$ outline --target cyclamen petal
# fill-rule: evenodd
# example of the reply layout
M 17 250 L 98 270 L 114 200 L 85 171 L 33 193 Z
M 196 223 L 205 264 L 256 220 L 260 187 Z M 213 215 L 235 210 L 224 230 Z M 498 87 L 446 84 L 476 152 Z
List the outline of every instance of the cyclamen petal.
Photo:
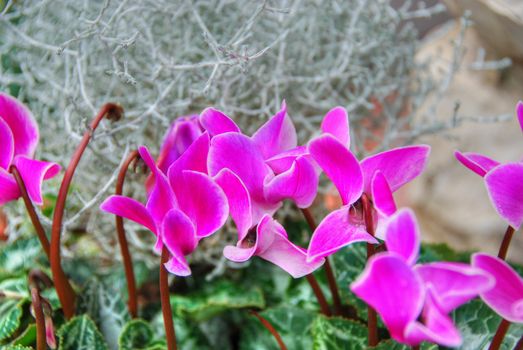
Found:
M 0 116 L 0 168 L 9 171 L 9 167 L 13 159 L 14 155 L 14 140 L 13 135 L 9 126 Z
M 325 134 L 311 141 L 309 145 L 309 150 L 313 158 L 319 165 L 335 185 L 339 193 L 344 205 L 352 204 L 360 197 L 363 191 L 363 175 L 358 160 L 347 148 L 331 135 Z
M 266 162 L 275 173 L 278 174 L 282 173 L 290 169 L 296 159 L 301 156 L 310 157 L 308 150 L 306 146 L 298 146 L 296 147 L 278 154 L 266 160 Z
M 227 218 L 229 210 L 228 202 L 222 189 L 207 175 L 199 172 L 191 171 L 183 171 L 180 181 L 173 186 L 175 195 L 177 199 L 178 206 L 190 219 L 195 226 L 196 234 L 198 238 L 209 236 L 218 230 L 225 222 Z
M 489 171 L 495 167 L 500 164 L 500 163 L 485 156 L 477 153 L 468 152 L 462 153 L 456 150 L 454 154 L 456 159 L 462 163 L 466 167 L 482 177 L 484 177 Z
M 492 275 L 495 280 L 495 285 L 490 289 L 481 293 L 482 300 L 492 309 L 505 319 L 511 322 L 523 323 L 523 278 L 516 273 L 506 262 L 496 257 L 481 253 L 477 253 L 472 256 L 472 265 Z
M 207 164 L 208 152 L 209 154 L 210 140 L 209 135 L 206 131 L 198 137 L 186 150 L 179 158 L 172 163 L 167 172 L 163 172 L 168 175 L 169 181 L 173 188 L 177 187 L 178 178 L 183 170 L 190 170 L 208 174 Z
M 349 149 L 350 143 L 349 118 L 346 109 L 342 107 L 338 106 L 330 110 L 324 117 L 320 127 L 323 133 L 327 133 L 332 135 L 342 144 Z
M 229 132 L 236 132 L 241 133 L 240 129 L 233 120 L 226 115 L 222 112 L 216 109 L 212 108 L 207 108 L 200 114 L 199 118 L 200 122 L 204 129 L 208 132 L 211 137 L 224 133 Z
M 191 271 L 186 259 L 185 256 L 193 252 L 196 247 L 198 242 L 195 228 L 189 217 L 179 210 L 174 209 L 167 213 L 162 224 L 162 232 L 161 239 L 171 254 L 171 258 L 164 265 L 169 272 L 178 276 L 187 276 L 191 274 Z
M 312 235 L 307 252 L 307 261 L 311 261 L 331 255 L 343 247 L 356 242 L 378 243 L 378 241 L 365 230 L 364 224 L 352 222 L 348 206 L 345 206 L 328 214 L 321 222 Z
M 276 176 L 266 183 L 265 188 L 265 197 L 270 202 L 276 203 L 288 198 L 293 200 L 299 208 L 305 208 L 311 205 L 316 195 L 319 180 L 319 176 L 311 162 L 305 157 L 298 157 L 289 170 Z
M 523 133 L 523 101 L 519 101 L 516 107 L 516 111 L 517 117 L 522 131 Z
M 389 331 L 392 338 L 400 342 L 406 342 L 404 331 L 408 325 L 416 321 L 422 310 L 425 298 L 425 290 L 419 277 L 414 273 L 409 265 L 401 257 L 386 253 L 381 253 L 374 256 L 369 260 L 365 269 L 355 282 L 352 283 L 350 288 L 357 296 L 371 306 L 378 312 Z M 401 304 L 401 312 L 397 311 Z
M 21 103 L 16 99 L 4 93 L 0 93 L 0 119 L 3 119 L 9 126 L 13 136 L 14 142 L 14 155 L 23 155 L 31 157 L 34 153 L 38 143 L 39 136 L 38 127 L 30 111 Z
M 417 145 L 392 149 L 375 155 L 370 156 L 362 160 L 360 164 L 364 180 L 364 193 L 371 193 L 371 184 L 372 178 L 377 170 L 381 171 L 385 177 L 393 193 L 402 186 L 417 177 L 424 169 L 426 165 L 430 151 L 430 146 L 424 145 Z
M 380 215 L 387 217 L 393 215 L 397 210 L 393 195 L 389 185 L 385 177 L 381 171 L 377 171 L 374 176 L 372 180 L 371 189 L 374 206 Z
M 419 227 L 415 216 L 412 210 L 408 208 L 402 208 L 392 216 L 388 220 L 384 229 L 385 231 L 385 241 L 388 252 L 394 252 L 403 258 L 409 265 L 413 265 L 417 262 L 420 246 L 420 238 Z
M 485 182 L 491 201 L 499 215 L 518 231 L 523 222 L 523 163 L 508 163 L 497 167 L 490 171 L 485 177 Z
M 38 205 L 43 205 L 42 188 L 42 184 L 44 180 L 49 179 L 55 176 L 59 173 L 61 168 L 58 164 L 54 163 L 36 160 L 22 156 L 16 156 L 13 163 L 17 168 L 24 183 L 29 196 L 34 203 Z
M 112 195 L 105 200 L 100 206 L 100 209 L 106 212 L 128 219 L 145 227 L 156 235 L 158 235 L 157 227 L 154 220 L 143 204 L 131 198 L 119 195 Z
M 293 148 L 297 146 L 297 137 L 295 128 L 290 118 L 286 115 L 287 109 L 284 101 L 281 106 L 281 110 L 272 117 L 253 134 L 252 140 L 262 153 L 264 159 L 269 159 L 275 155 Z
M 12 175 L 2 168 L 0 168 L 0 188 L 2 189 L 0 192 L 0 206 L 6 203 L 16 199 L 20 197 L 21 195 L 19 188 L 15 180 Z

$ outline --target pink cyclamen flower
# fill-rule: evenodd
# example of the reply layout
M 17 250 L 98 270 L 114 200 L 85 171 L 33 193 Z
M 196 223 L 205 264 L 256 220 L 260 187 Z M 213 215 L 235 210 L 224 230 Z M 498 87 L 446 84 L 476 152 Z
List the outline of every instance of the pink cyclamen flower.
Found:
M 497 313 L 505 319 L 511 322 L 519 323 L 523 323 L 523 278 L 502 259 L 481 253 L 477 253 L 472 256 L 472 265 L 477 268 L 489 273 L 495 279 L 495 284 L 493 288 L 485 291 L 480 294 L 483 301 Z
M 152 189 L 149 193 L 146 205 L 128 197 L 114 195 L 105 200 L 101 205 L 101 209 L 107 212 L 127 218 L 147 228 L 157 236 L 156 250 L 160 251 L 164 244 L 171 254 L 171 259 L 164 265 L 168 271 L 179 276 L 186 276 L 192 273 L 185 257 L 196 249 L 199 240 L 216 232 L 225 222 L 229 211 L 226 197 L 221 189 L 206 173 L 205 159 L 192 156 L 208 149 L 209 137 L 205 132 L 188 148 L 184 154 L 174 161 L 167 171 L 168 175 L 161 171 L 145 147 L 140 147 L 139 152 L 141 157 L 150 169 L 154 177 L 154 184 Z
M 499 215 L 510 225 L 516 229 L 519 229 L 523 223 L 523 159 L 520 161 L 506 164 L 502 164 L 484 155 L 470 152 L 462 153 L 455 150 L 455 157 L 467 168 L 484 178 L 486 187 L 492 203 Z M 520 126 L 523 132 L 523 102 L 519 101 L 516 108 L 516 113 Z
M 414 346 L 426 341 L 446 346 L 459 346 L 462 341 L 461 336 L 448 315 L 451 311 L 482 293 L 488 291 L 494 284 L 492 277 L 481 269 L 461 263 L 449 262 L 437 262 L 420 265 L 416 263 L 419 254 L 420 238 L 418 226 L 413 212 L 409 209 L 401 209 L 391 216 L 386 224 L 385 231 L 387 252 L 376 254 L 369 260 L 364 271 L 350 287 L 353 292 L 378 312 L 389 331 L 392 338 L 401 343 Z
M 31 113 L 24 105 L 14 98 L 8 95 L 0 93 L 0 206 L 21 196 L 19 188 L 13 176 L 9 171 L 11 165 L 16 166 L 27 189 L 29 197 L 36 205 L 43 205 L 42 188 L 43 181 L 51 178 L 57 175 L 60 171 L 60 166 L 55 163 L 36 160 L 33 157 L 38 143 L 39 137 L 38 127 Z
M 332 254 L 348 244 L 361 241 L 376 243 L 377 241 L 368 234 L 365 227 L 364 219 L 354 210 L 353 205 L 364 193 L 373 199 L 373 203 L 379 217 L 387 217 L 393 214 L 396 210 L 392 194 L 402 186 L 417 177 L 424 170 L 430 151 L 430 147 L 425 145 L 407 146 L 393 149 L 365 158 L 360 163 L 349 149 L 350 139 L 347 113 L 343 108 L 337 107 L 329 112 L 325 118 L 321 127 L 324 134 L 309 143 L 308 149 L 312 157 L 331 180 L 339 192 L 343 204 L 341 208 L 330 213 L 319 225 L 313 234 L 308 249 L 308 257 L 309 261 Z
M 210 108 L 203 111 L 200 117 L 201 124 L 212 137 L 209 151 L 208 166 L 209 173 L 223 189 L 229 202 L 231 216 L 238 229 L 238 242 L 236 246 L 225 247 L 224 254 L 231 261 L 242 262 L 256 255 L 276 264 L 296 278 L 310 273 L 323 264 L 323 258 L 309 264 L 306 260 L 306 251 L 289 241 L 283 227 L 275 221 L 271 217 L 282 204 L 283 199 L 291 199 L 300 207 L 304 208 L 311 204 L 317 192 L 318 180 L 318 172 L 311 160 L 309 155 L 304 153 L 305 148 L 297 146 L 297 138 L 294 126 L 286 113 L 286 106 L 283 102 L 281 110 L 262 126 L 250 137 L 244 135 L 232 120 L 220 111 Z

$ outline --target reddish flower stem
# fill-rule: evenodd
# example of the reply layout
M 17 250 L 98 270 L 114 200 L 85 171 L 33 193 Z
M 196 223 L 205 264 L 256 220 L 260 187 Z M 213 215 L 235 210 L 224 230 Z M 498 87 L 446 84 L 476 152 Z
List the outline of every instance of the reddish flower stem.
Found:
M 336 315 L 340 315 L 342 311 L 341 302 L 337 282 L 328 256 L 325 261 L 324 268 L 327 278 L 333 301 L 334 313 Z M 317 226 L 313 216 L 308 208 L 301 208 L 301 212 L 302 212 L 312 232 L 316 230 Z
M 271 323 L 255 311 L 251 309 L 250 313 L 259 319 L 262 324 L 273 336 L 277 342 L 281 350 L 287 350 L 287 348 L 282 339 L 280 335 L 277 331 L 271 324 Z
M 45 253 L 49 260 L 50 254 L 50 245 L 44 229 L 35 210 L 34 206 L 29 196 L 24 182 L 18 170 L 15 165 L 11 165 L 9 170 L 13 175 L 16 181 L 23 199 L 26 209 L 30 217 L 32 223 L 36 231 L 38 238 Z
M 523 350 L 523 334 L 520 339 L 516 345 L 513 350 Z
M 375 310 L 370 306 L 368 306 L 368 346 L 377 346 L 379 339 L 378 340 L 377 324 L 377 315 Z M 364 192 L 361 198 L 364 218 L 367 232 L 373 236 L 375 235 L 371 201 Z M 371 243 L 367 243 L 367 261 L 374 253 L 374 247 Z
M 76 296 L 74 291 L 63 271 L 61 264 L 60 243 L 63 218 L 68 191 L 77 166 L 83 154 L 89 143 L 96 128 L 104 117 L 117 120 L 123 115 L 123 110 L 118 104 L 108 103 L 102 107 L 97 115 L 90 125 L 90 129 L 85 132 L 81 141 L 74 153 L 64 175 L 59 191 L 54 211 L 51 235 L 50 256 L 50 263 L 56 290 L 66 319 L 70 319 L 75 314 L 75 302 Z
M 510 325 L 510 322 L 504 319 L 500 322 L 500 323 L 490 345 L 489 350 L 497 350 L 499 349 L 508 330 Z
M 136 318 L 138 309 L 137 302 L 136 282 L 132 264 L 132 260 L 127 242 L 123 219 L 121 216 L 115 216 L 117 234 L 124 266 L 128 292 L 128 306 L 129 312 L 132 318 Z M 129 167 L 135 160 L 139 158 L 139 153 L 134 149 L 128 156 L 122 165 L 119 172 L 116 184 L 115 195 L 122 195 L 126 174 Z
M 161 259 L 159 278 L 159 284 L 161 301 L 161 305 L 163 317 L 168 350 L 176 350 L 177 348 L 175 331 L 172 312 L 169 295 L 168 273 L 164 265 L 169 259 L 170 255 L 165 245 L 162 250 Z
M 32 306 L 34 314 L 36 321 L 36 331 L 37 335 L 36 344 L 36 350 L 46 350 L 47 347 L 46 342 L 46 337 L 45 320 L 44 313 L 42 307 L 40 296 L 38 289 L 35 287 L 31 287 Z
M 420 346 L 418 345 L 416 346 L 412 346 L 411 349 L 414 350 L 420 350 Z
M 322 313 L 327 316 L 331 316 L 331 313 L 326 299 L 316 279 L 312 273 L 310 274 L 305 276 L 313 291 L 318 301 Z
M 499 249 L 498 256 L 500 259 L 505 260 L 507 255 L 511 240 L 515 231 L 513 227 L 509 225 L 507 228 L 506 232 L 505 232 L 503 240 Z

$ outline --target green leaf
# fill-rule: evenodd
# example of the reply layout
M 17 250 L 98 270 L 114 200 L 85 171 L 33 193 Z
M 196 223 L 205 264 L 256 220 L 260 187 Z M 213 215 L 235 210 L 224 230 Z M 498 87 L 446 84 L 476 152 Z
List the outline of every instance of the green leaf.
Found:
M 389 339 L 389 340 L 382 341 L 375 347 L 370 348 L 370 349 L 377 350 L 410 350 L 413 348 L 412 347 L 401 344 L 393 340 Z M 421 343 L 420 350 L 438 350 L 440 346 L 433 344 L 425 343 Z
M 31 345 L 36 341 L 36 324 L 32 323 L 31 323 L 12 343 L 14 345 L 30 346 Z
M 334 350 L 338 349 L 355 350 L 366 349 L 367 345 L 367 327 L 361 323 L 337 317 L 330 318 L 320 315 L 314 321 L 312 326 L 313 344 L 313 348 L 316 350 Z
M 0 274 L 19 273 L 34 267 L 36 258 L 43 254 L 40 244 L 37 238 L 33 236 L 33 237 L 25 239 L 19 239 L 9 244 L 3 246 L 0 250 Z
M 2 350 L 35 350 L 32 347 L 20 345 L 8 345 L 5 347 L 1 347 Z
M 21 324 L 21 320 L 23 312 L 23 305 L 25 302 L 25 300 L 20 301 L 18 300 L 7 299 L 0 304 L 0 342 L 4 341 L 14 335 L 14 334 L 19 328 Z
M 148 348 L 152 341 L 153 337 L 153 331 L 149 323 L 143 320 L 135 319 L 126 324 L 118 340 L 118 348 L 121 350 L 133 350 L 144 349 Z
M 455 323 L 461 332 L 463 339 L 463 344 L 459 349 L 466 350 L 476 350 L 487 349 L 501 321 L 501 317 L 499 316 L 480 300 L 476 299 L 457 309 L 453 314 Z M 523 324 L 512 324 L 509 329 L 504 339 L 501 350 L 511 350 L 523 334 Z
M 246 288 L 242 285 L 237 285 L 228 281 L 221 281 L 210 284 L 203 292 L 183 296 L 177 295 L 171 295 L 170 300 L 173 308 L 173 312 L 177 315 L 188 317 L 194 320 L 201 321 L 206 320 L 228 310 L 246 308 L 265 308 L 265 302 L 262 291 L 258 288 Z
M 86 315 L 84 315 L 75 317 L 61 327 L 58 332 L 59 342 L 59 350 L 107 350 L 108 348 L 100 332 L 93 321 Z
M 265 310 L 259 314 L 270 322 L 273 327 L 277 330 L 288 349 L 312 349 L 313 340 L 311 330 L 312 324 L 317 314 L 316 312 L 305 310 L 299 308 L 283 307 L 279 307 Z M 272 335 L 260 322 L 255 316 L 251 316 L 241 325 L 240 340 L 240 350 L 259 350 L 263 349 L 272 350 L 279 350 L 279 346 Z

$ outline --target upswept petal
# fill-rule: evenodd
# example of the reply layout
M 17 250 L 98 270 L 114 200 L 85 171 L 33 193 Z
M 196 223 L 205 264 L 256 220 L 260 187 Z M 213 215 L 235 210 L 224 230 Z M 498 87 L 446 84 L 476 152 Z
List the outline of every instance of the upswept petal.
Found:
M 216 109 L 212 108 L 207 108 L 200 114 L 199 118 L 200 122 L 204 129 L 208 132 L 211 137 L 224 133 L 229 132 L 236 132 L 240 133 L 241 131 L 234 121 L 222 112 Z
M 311 141 L 309 145 L 309 151 L 314 159 L 328 176 L 337 188 L 344 205 L 352 204 L 361 196 L 363 189 L 363 177 L 361 168 L 357 159 L 347 148 L 331 135 L 325 134 Z
M 239 177 L 227 168 L 221 170 L 214 178 L 216 182 L 223 190 L 228 201 L 230 214 L 232 219 L 236 225 L 238 232 L 238 240 L 242 241 L 253 224 L 252 217 L 252 210 L 250 196 L 245 186 Z
M 381 171 L 377 171 L 374 175 L 371 185 L 372 199 L 373 197 L 374 207 L 378 212 L 382 216 L 386 217 L 390 216 L 395 213 L 397 209 L 392 192 L 388 183 L 385 177 Z
M 150 191 L 146 205 L 147 209 L 157 224 L 160 225 L 167 213 L 171 210 L 177 207 L 176 197 L 165 174 L 158 169 L 147 148 L 143 146 L 137 148 L 142 159 L 150 169 L 152 174 L 154 177 L 154 185 L 151 192 Z
M 402 186 L 417 177 L 424 169 L 426 165 L 430 151 L 430 146 L 424 145 L 416 145 L 397 148 L 370 156 L 362 160 L 360 164 L 364 180 L 364 189 L 365 193 L 371 193 L 371 180 L 377 170 L 381 171 L 385 177 L 393 193 Z
M 474 298 L 493 287 L 495 282 L 493 278 L 482 270 L 464 263 L 444 262 L 436 262 L 427 264 L 418 265 L 414 268 L 427 287 L 432 289 L 434 298 L 438 303 L 442 312 L 446 314 Z
M 342 144 L 349 149 L 350 143 L 350 136 L 349 121 L 348 114 L 345 108 L 339 106 L 330 110 L 324 117 L 320 127 L 323 133 L 327 133 L 333 136 Z
M 364 224 L 359 223 L 355 224 L 351 219 L 348 205 L 343 207 L 328 214 L 320 223 L 312 235 L 307 252 L 307 261 L 311 261 L 328 256 L 336 252 L 343 247 L 356 242 L 379 243 L 376 239 L 366 232 Z
M 197 138 L 176 161 L 173 162 L 166 173 L 168 176 L 171 186 L 174 188 L 178 187 L 177 180 L 183 170 L 190 170 L 208 174 L 207 165 L 207 160 L 209 152 L 210 140 L 208 133 L 205 132 Z
M 100 206 L 101 210 L 130 220 L 144 226 L 156 235 L 158 235 L 157 227 L 152 217 L 143 204 L 131 198 L 119 195 L 112 195 L 105 200 Z
M 493 168 L 500 164 L 500 163 L 492 159 L 481 154 L 469 152 L 462 153 L 458 151 L 455 151 L 454 154 L 457 160 L 470 170 L 483 177 Z
M 485 177 L 485 181 L 489 196 L 493 204 L 499 215 L 518 231 L 523 222 L 523 163 L 508 163 L 497 167 L 490 171 Z
M 409 265 L 413 265 L 417 262 L 420 246 L 420 237 L 419 228 L 414 212 L 409 208 L 402 208 L 389 218 L 384 229 L 385 233 L 385 242 L 388 252 L 392 252 L 397 254 L 403 258 Z
M 4 93 L 0 93 L 0 119 L 2 119 L 8 124 L 13 136 L 14 142 L 14 155 L 25 155 L 31 157 L 34 153 L 37 146 L 39 137 L 38 126 L 31 113 L 23 104 L 16 99 Z
M 424 304 L 425 294 L 425 290 L 419 277 L 414 273 L 409 265 L 400 257 L 393 254 L 383 253 L 372 256 L 368 262 L 366 268 L 356 281 L 352 283 L 350 288 L 357 296 L 375 309 L 379 314 L 390 332 L 392 338 L 405 343 L 404 335 L 404 331 L 408 325 L 416 321 L 422 310 Z
M 293 164 L 296 159 L 301 156 L 305 156 L 310 157 L 308 150 L 306 146 L 298 146 L 296 147 L 278 154 L 266 160 L 266 162 L 277 175 L 288 170 Z
M 21 195 L 17 183 L 12 175 L 2 168 L 0 168 L 0 189 L 1 187 L 0 196 L 0 205 L 2 205 L 13 200 L 18 199 Z
M 55 176 L 59 173 L 61 168 L 58 164 L 54 163 L 31 159 L 25 156 L 15 156 L 13 163 L 16 166 L 25 185 L 29 196 L 34 203 L 38 205 L 43 205 L 42 190 L 42 184 L 44 180 L 49 179 Z
M 523 323 L 523 313 L 521 307 L 523 300 L 523 278 L 516 273 L 506 262 L 496 257 L 481 253 L 477 253 L 472 256 L 472 265 L 492 275 L 495 280 L 495 284 L 493 288 L 481 293 L 482 300 L 497 313 L 510 322 Z
M 9 126 L 1 117 L 0 113 L 0 168 L 5 170 L 9 170 L 9 166 L 13 160 L 14 154 L 14 140 L 13 135 Z
M 266 260 L 278 266 L 288 273 L 294 278 L 299 278 L 309 274 L 318 268 L 324 263 L 325 259 L 317 259 L 312 262 L 308 262 L 306 258 L 306 253 L 304 249 L 290 242 L 284 228 L 275 220 L 269 216 L 265 216 L 259 225 L 258 238 L 261 242 L 258 247 L 257 255 Z
M 208 175 L 198 172 L 186 170 L 182 172 L 179 183 L 174 186 L 174 192 L 177 199 L 178 207 L 181 210 L 190 218 L 196 229 L 196 234 L 198 238 L 209 236 L 218 230 L 226 221 L 229 211 L 227 199 L 223 191 Z
M 516 107 L 516 111 L 517 117 L 522 131 L 523 133 L 523 101 L 519 101 Z
M 280 153 L 293 148 L 297 146 L 297 137 L 294 125 L 291 120 L 286 114 L 286 105 L 284 101 L 281 106 L 281 110 L 272 117 L 253 134 L 252 139 L 254 143 L 260 150 L 263 156 L 263 159 L 268 159 Z
M 405 330 L 405 343 L 412 345 L 417 345 L 423 341 L 426 341 L 450 347 L 456 347 L 462 344 L 462 339 L 458 329 L 455 326 L 450 318 L 438 304 L 433 292 L 429 287 L 427 290 L 425 303 L 423 311 L 424 324 L 417 321 L 409 324 Z
M 269 202 L 276 203 L 288 198 L 294 201 L 298 207 L 303 208 L 309 207 L 312 203 L 316 195 L 318 187 L 319 177 L 312 163 L 305 157 L 298 157 L 294 162 L 290 169 L 276 176 L 265 184 L 265 197 Z
M 264 202 L 264 192 L 263 185 L 267 176 L 273 173 L 265 163 L 260 151 L 250 138 L 244 135 L 237 133 L 225 133 L 212 138 L 209 152 L 208 163 L 209 175 L 214 176 L 221 170 L 225 168 L 229 169 L 239 177 L 245 185 L 249 192 L 253 201 Z
M 174 209 L 167 213 L 162 224 L 162 234 L 161 238 L 165 245 L 173 255 L 180 254 L 183 256 L 192 253 L 195 249 L 198 242 L 198 238 L 196 234 L 196 228 L 191 219 L 184 213 L 180 210 Z

